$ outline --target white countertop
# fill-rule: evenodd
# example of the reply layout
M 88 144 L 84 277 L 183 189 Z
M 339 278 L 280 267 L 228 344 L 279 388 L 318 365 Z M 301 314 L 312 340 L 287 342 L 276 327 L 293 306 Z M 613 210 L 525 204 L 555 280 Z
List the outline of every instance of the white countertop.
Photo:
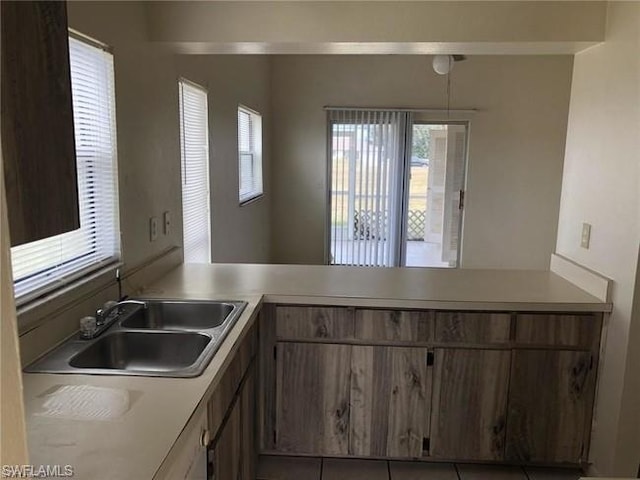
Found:
M 275 265 L 217 264 L 180 266 L 144 290 L 143 296 L 154 297 L 204 299 L 247 300 L 249 304 L 201 377 L 187 379 L 47 374 L 23 374 L 30 458 L 33 465 L 73 465 L 75 478 L 123 480 L 152 478 L 192 415 L 217 384 L 243 337 L 255 319 L 257 308 L 262 301 L 307 304 L 328 304 L 417 308 L 450 308 L 474 310 L 574 311 L 610 311 L 611 307 L 552 273 L 533 271 L 400 269 L 371 269 L 344 267 Z M 41 416 L 44 396 L 63 385 L 85 385 L 123 389 L 129 392 L 130 406 L 124 415 L 114 420 L 69 420 Z
M 165 295 L 170 294 L 207 298 L 212 293 L 233 295 L 239 293 L 264 295 L 264 302 L 355 305 L 419 308 L 486 310 L 568 311 L 611 311 L 611 305 L 603 302 L 555 274 L 545 271 L 442 269 L 407 268 L 375 268 L 328 266 L 238 264 L 193 265 L 179 266 L 144 291 L 149 295 Z

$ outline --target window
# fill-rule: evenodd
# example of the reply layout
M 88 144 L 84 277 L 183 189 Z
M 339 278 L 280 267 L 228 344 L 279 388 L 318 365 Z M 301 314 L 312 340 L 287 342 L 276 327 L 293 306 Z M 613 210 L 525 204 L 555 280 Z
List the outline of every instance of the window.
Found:
M 118 260 L 120 255 L 117 176 L 113 56 L 96 42 L 88 42 L 75 38 L 69 38 L 69 44 L 79 201 L 80 229 L 11 248 L 15 295 L 19 305 L 55 289 L 66 285 L 71 281 Z
M 251 110 L 241 106 L 238 110 L 238 140 L 239 162 L 239 197 L 240 205 L 259 197 L 263 195 L 262 162 L 262 118 L 260 114 Z
M 329 114 L 330 130 L 330 216 L 328 263 L 343 265 L 386 266 L 458 267 L 467 134 L 467 122 L 429 122 L 420 119 L 418 112 L 386 110 L 351 110 L 332 109 Z
M 182 78 L 179 82 L 181 157 L 184 263 L 209 263 L 211 258 L 210 200 L 209 177 L 208 120 L 208 111 L 207 92 L 202 87 Z

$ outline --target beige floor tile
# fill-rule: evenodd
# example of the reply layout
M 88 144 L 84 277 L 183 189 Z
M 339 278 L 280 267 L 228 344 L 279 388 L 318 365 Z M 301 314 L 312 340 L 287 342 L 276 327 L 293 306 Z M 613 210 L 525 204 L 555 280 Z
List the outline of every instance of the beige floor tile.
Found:
M 381 460 L 340 459 L 329 459 L 325 458 L 323 461 L 322 472 L 322 480 L 389 480 L 387 461 Z
M 554 469 L 548 468 L 526 467 L 525 469 L 530 480 L 577 480 L 581 478 L 582 474 L 579 469 Z
M 294 457 L 277 456 L 260 456 L 258 463 L 258 467 L 257 480 L 320 480 L 321 462 L 321 458 Z
M 458 480 L 454 464 L 448 464 L 417 462 L 411 462 L 391 461 L 390 466 L 391 480 Z
M 527 477 L 522 469 L 518 467 L 509 467 L 485 465 L 480 465 L 458 464 L 457 466 L 460 480 L 527 480 Z

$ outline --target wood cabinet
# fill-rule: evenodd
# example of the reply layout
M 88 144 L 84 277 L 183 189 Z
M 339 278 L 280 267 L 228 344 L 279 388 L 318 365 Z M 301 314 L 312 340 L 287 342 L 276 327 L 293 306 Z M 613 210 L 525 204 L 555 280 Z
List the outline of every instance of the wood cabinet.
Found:
M 436 324 L 436 331 L 435 336 L 436 342 L 445 343 L 473 343 L 477 344 L 500 343 L 507 343 L 510 341 L 511 321 L 511 315 L 507 313 L 469 312 L 438 312 L 435 314 Z
M 513 353 L 513 361 L 509 394 L 509 402 L 506 457 L 508 461 L 528 462 L 577 463 L 586 459 L 595 385 L 595 375 L 594 354 L 586 351 L 517 350 Z
M 214 479 L 227 479 L 232 480 L 240 478 L 242 457 L 241 452 L 242 439 L 241 418 L 242 403 L 236 400 L 217 438 L 214 442 L 212 450 L 212 470 Z
M 584 315 L 530 314 L 518 314 L 517 319 L 515 340 L 517 344 L 548 345 L 562 347 L 577 347 L 597 351 L 599 345 L 601 325 L 601 315 L 589 314 Z
M 255 480 L 256 476 L 257 453 L 256 418 L 256 363 L 254 362 L 250 368 L 240 395 L 241 409 L 241 435 L 240 456 L 241 460 L 240 469 L 240 480 Z
M 302 453 L 315 453 L 327 455 L 348 455 L 349 435 L 349 411 L 351 346 L 341 345 L 306 343 L 278 343 L 277 348 L 275 448 L 281 452 Z
M 432 389 L 432 363 L 429 350 L 425 348 L 370 346 L 353 346 L 351 357 L 349 453 L 360 456 L 419 457 L 428 453 L 428 440 L 430 428 L 430 412 Z
M 257 458 L 255 446 L 256 439 L 255 434 L 255 366 L 253 362 L 247 372 L 244 380 L 238 393 L 235 397 L 231 408 L 227 413 L 223 424 L 212 444 L 211 451 L 211 464 L 210 471 L 214 479 L 245 480 L 255 480 Z
M 276 311 L 276 336 L 280 338 L 301 339 L 344 339 L 353 337 L 354 328 L 353 309 L 341 307 L 317 307 L 277 306 Z
M 1 6 L 1 73 L 1 103 L 2 147 L 11 242 L 15 246 L 80 228 L 77 185 L 66 6 L 66 2 L 32 1 L 2 1 Z
M 371 340 L 405 342 L 429 342 L 433 340 L 434 334 L 434 321 L 432 312 L 418 311 L 403 311 L 375 309 L 356 309 L 355 314 L 355 338 L 362 340 Z
M 499 461 L 504 459 L 507 413 L 507 402 L 511 357 L 510 350 L 456 349 L 436 349 L 435 367 L 436 365 L 431 436 L 431 454 L 434 458 Z
M 602 319 L 600 314 L 558 314 L 506 312 L 429 311 L 331 307 L 279 306 L 265 305 L 267 322 L 261 332 L 261 414 L 261 450 L 291 454 L 435 460 L 507 462 L 525 464 L 578 463 L 587 459 Z
M 247 334 L 210 397 L 207 404 L 208 429 L 211 434 L 209 445 L 209 478 L 236 480 L 254 480 L 257 456 L 256 445 L 256 388 L 257 362 L 256 358 L 257 348 L 257 327 L 254 326 Z

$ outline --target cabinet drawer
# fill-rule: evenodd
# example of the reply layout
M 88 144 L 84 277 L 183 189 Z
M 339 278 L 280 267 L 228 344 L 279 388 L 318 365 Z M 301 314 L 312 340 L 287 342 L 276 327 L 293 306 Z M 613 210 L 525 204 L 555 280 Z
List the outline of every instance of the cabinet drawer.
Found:
M 277 306 L 276 311 L 276 334 L 277 338 L 302 339 L 352 339 L 354 332 L 354 319 L 353 310 L 345 307 L 287 306 Z
M 433 342 L 434 321 L 433 312 L 423 311 L 403 311 L 389 310 L 357 309 L 355 315 L 355 338 L 362 340 L 421 342 Z
M 591 314 L 574 315 L 564 314 L 518 314 L 516 322 L 516 342 L 520 344 L 543 345 L 551 345 L 592 349 L 597 349 L 599 341 L 601 326 L 601 315 Z
M 506 343 L 510 341 L 511 321 L 511 315 L 507 313 L 467 312 L 437 312 L 435 315 L 436 320 L 435 335 L 436 342 L 449 343 Z

